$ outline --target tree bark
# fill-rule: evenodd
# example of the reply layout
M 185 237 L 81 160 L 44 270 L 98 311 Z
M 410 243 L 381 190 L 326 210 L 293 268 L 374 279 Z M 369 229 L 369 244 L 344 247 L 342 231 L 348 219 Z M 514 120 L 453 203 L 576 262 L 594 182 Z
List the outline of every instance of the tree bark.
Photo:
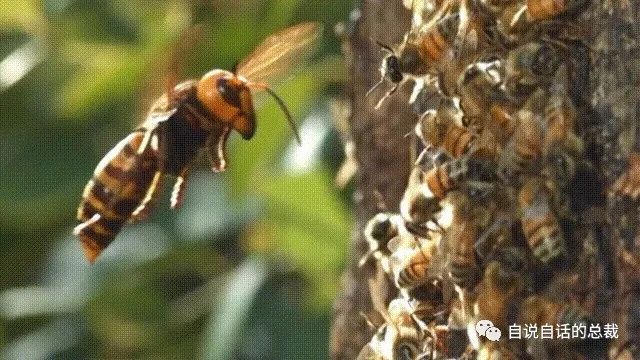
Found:
M 352 117 L 350 123 L 355 149 L 355 157 L 358 165 L 357 186 L 355 194 L 356 216 L 355 232 L 351 240 L 348 268 L 343 278 L 343 289 L 334 306 L 334 322 L 332 330 L 330 347 L 332 359 L 355 359 L 360 350 L 372 337 L 374 330 L 368 326 L 361 313 L 371 314 L 372 305 L 368 282 L 375 270 L 375 264 L 370 263 L 359 269 L 358 262 L 368 249 L 362 233 L 365 223 L 379 211 L 380 194 L 385 206 L 392 210 L 397 209 L 406 184 L 410 168 L 409 143 L 404 136 L 411 131 L 417 119 L 407 101 L 410 86 L 406 86 L 385 101 L 379 110 L 373 109 L 380 95 L 365 96 L 367 92 L 380 78 L 379 67 L 383 53 L 375 41 L 387 44 L 398 44 L 410 26 L 410 11 L 404 8 L 400 0 L 364 0 L 361 6 L 361 17 L 357 20 L 355 30 L 348 41 L 353 55 L 350 65 Z
M 342 291 L 335 303 L 330 349 L 332 359 L 355 359 L 361 348 L 371 339 L 375 330 L 368 325 L 361 313 L 371 314 L 373 309 L 368 281 L 375 276 L 375 264 L 370 263 L 360 268 L 357 263 L 368 248 L 362 234 L 365 223 L 380 210 L 380 196 L 389 210 L 396 211 L 405 187 L 410 168 L 409 142 L 404 136 L 412 130 L 417 118 L 407 101 L 410 85 L 401 89 L 387 100 L 379 110 L 373 108 L 379 96 L 365 97 L 366 93 L 380 78 L 379 67 L 382 54 L 376 42 L 393 45 L 399 43 L 410 26 L 410 11 L 404 8 L 401 0 L 363 0 L 360 7 L 361 14 L 347 44 L 352 55 L 350 63 L 352 115 L 350 122 L 359 171 L 357 176 L 355 232 L 351 240 L 348 268 L 344 274 Z M 584 116 L 584 130 L 581 134 L 606 191 L 626 169 L 629 152 L 640 151 L 640 127 L 637 123 L 637 117 L 640 113 L 640 20 L 640 0 L 594 0 L 581 18 L 586 29 L 591 62 L 589 84 L 584 84 L 582 97 L 591 108 Z M 610 281 L 602 285 L 602 295 L 598 301 L 606 319 L 620 324 L 620 339 L 612 345 L 615 349 L 627 349 L 636 358 L 640 358 L 640 267 L 624 257 L 640 260 L 640 238 L 638 234 L 638 203 L 622 196 L 607 196 L 604 225 L 599 225 L 604 236 L 600 251 L 605 263 L 609 261 L 612 272 Z M 381 285 L 393 292 L 392 286 L 387 283 Z
M 640 1 L 595 1 L 583 17 L 590 26 L 589 43 L 592 48 L 590 100 L 597 119 L 593 124 L 595 139 L 586 134 L 587 142 L 592 141 L 598 155 L 594 162 L 602 174 L 605 186 L 608 190 L 622 174 L 629 170 L 629 153 L 640 151 L 640 128 L 638 121 L 640 106 Z M 620 326 L 620 338 L 611 345 L 614 351 L 628 351 L 635 358 L 640 357 L 640 270 L 638 262 L 640 251 L 638 232 L 638 202 L 624 196 L 611 195 L 607 196 L 605 238 L 614 273 L 605 301 L 608 301 L 609 320 Z

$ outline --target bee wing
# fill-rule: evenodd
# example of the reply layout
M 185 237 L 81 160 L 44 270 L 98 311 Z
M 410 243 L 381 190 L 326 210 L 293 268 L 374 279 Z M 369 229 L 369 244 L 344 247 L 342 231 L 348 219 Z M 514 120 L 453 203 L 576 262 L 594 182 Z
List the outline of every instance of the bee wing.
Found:
M 185 59 L 185 54 L 187 54 L 194 49 L 195 45 L 201 40 L 204 34 L 204 28 L 203 24 L 196 24 L 183 30 L 178 37 L 172 44 L 170 48 L 167 64 L 167 73 L 165 86 L 166 93 L 169 99 L 172 99 L 174 95 L 174 89 L 182 75 Z
M 413 30 L 418 33 L 421 32 L 426 32 L 432 29 L 437 23 L 439 21 L 448 13 L 452 5 L 452 0 L 444 0 L 441 5 L 439 9 L 432 13 L 428 20 L 424 21 L 424 20 L 417 26 Z
M 410 1 L 405 0 L 404 3 L 405 7 L 408 7 L 412 12 L 412 23 L 411 28 L 412 30 L 419 29 L 423 22 L 423 13 L 425 4 L 424 0 L 408 0 Z
M 178 109 L 174 108 L 166 111 L 160 111 L 154 110 L 150 112 L 145 121 L 141 126 L 142 129 L 144 129 L 145 134 L 141 144 L 137 151 L 138 154 L 141 154 L 146 151 L 148 145 L 152 145 L 154 151 L 157 151 L 158 144 L 151 143 L 152 138 L 155 131 L 159 124 L 170 119 L 171 116 L 176 113 Z M 157 139 L 157 135 L 155 138 Z
M 288 70 L 296 63 L 310 54 L 310 49 L 315 41 L 320 37 L 322 26 L 316 22 L 306 22 L 285 29 L 269 36 L 248 56 L 238 65 L 236 73 L 253 82 L 267 82 L 268 80 L 279 76 Z
M 387 243 L 387 247 L 390 252 L 393 253 L 397 250 L 404 245 L 403 237 L 401 236 L 397 236 L 393 238 Z
M 375 360 L 382 359 L 382 358 L 370 343 L 367 343 L 361 350 L 356 358 L 356 360 Z

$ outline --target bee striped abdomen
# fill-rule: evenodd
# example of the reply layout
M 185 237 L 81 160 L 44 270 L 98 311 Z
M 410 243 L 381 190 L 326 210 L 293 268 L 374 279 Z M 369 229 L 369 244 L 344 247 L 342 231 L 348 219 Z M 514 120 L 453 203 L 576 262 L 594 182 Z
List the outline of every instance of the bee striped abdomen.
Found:
M 523 213 L 522 218 L 522 229 L 528 244 L 536 257 L 541 261 L 545 263 L 561 256 L 564 252 L 564 240 L 560 228 L 559 222 L 549 206 L 549 199 L 541 185 L 533 180 L 524 185 L 519 194 L 519 202 Z
M 452 225 L 450 234 L 452 250 L 450 262 L 450 271 L 451 279 L 458 285 L 465 288 L 470 286 L 476 281 L 477 273 L 477 262 L 476 262 L 474 245 L 477 238 L 478 230 L 476 225 L 465 219 L 457 219 Z
M 427 274 L 429 267 L 429 261 L 419 249 L 416 254 L 411 258 L 410 263 L 403 269 L 398 273 L 397 282 L 400 287 L 404 287 L 408 288 L 413 287 L 420 285 L 427 280 Z
M 444 138 L 442 146 L 445 150 L 455 157 L 457 158 L 463 155 L 470 147 L 474 137 L 469 131 L 459 126 L 453 125 L 448 130 Z
M 102 251 L 110 244 L 144 198 L 158 168 L 158 162 L 151 147 L 147 145 L 141 154 L 139 150 L 145 137 L 145 131 L 138 131 L 131 134 L 124 139 L 106 155 L 98 165 L 92 178 L 86 186 L 78 211 L 77 217 L 82 223 L 75 228 L 74 233 L 80 237 L 86 256 L 92 263 Z
M 450 48 L 452 48 L 453 40 L 457 32 L 460 20 L 458 14 L 452 14 L 439 21 L 434 28 L 424 35 L 419 47 L 421 57 L 428 62 L 439 62 Z
M 447 44 L 445 40 L 438 31 L 434 31 L 427 34 L 423 42 L 423 56 L 432 62 L 436 62 L 441 59 L 447 47 Z
M 531 17 L 536 20 L 540 20 L 549 19 L 561 14 L 567 10 L 567 3 L 563 0 L 527 0 L 528 12 Z
M 427 184 L 432 193 L 439 199 L 443 199 L 446 194 L 453 186 L 451 179 L 450 179 L 446 169 L 442 166 L 436 166 L 427 172 L 426 176 L 425 176 Z

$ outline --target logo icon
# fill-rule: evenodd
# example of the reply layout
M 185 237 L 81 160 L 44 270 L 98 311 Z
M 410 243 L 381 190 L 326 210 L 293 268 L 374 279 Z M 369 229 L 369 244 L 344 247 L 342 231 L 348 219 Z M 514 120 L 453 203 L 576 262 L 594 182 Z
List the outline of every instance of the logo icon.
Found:
M 501 330 L 496 327 L 493 324 L 490 320 L 481 320 L 476 323 L 475 328 L 479 336 L 484 336 L 491 341 L 498 341 L 501 336 Z

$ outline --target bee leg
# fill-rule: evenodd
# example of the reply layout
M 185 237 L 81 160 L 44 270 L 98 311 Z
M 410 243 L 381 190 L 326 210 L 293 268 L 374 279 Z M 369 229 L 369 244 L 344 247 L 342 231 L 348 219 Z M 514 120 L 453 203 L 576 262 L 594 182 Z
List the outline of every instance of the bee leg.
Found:
M 615 194 L 632 197 L 633 199 L 637 199 L 640 195 L 640 153 L 634 152 L 629 155 L 629 157 L 627 169 L 616 181 L 612 186 L 611 192 Z
M 170 201 L 170 205 L 171 209 L 175 209 L 180 208 L 183 202 L 186 189 L 186 182 L 188 178 L 190 171 L 190 165 L 187 165 L 181 172 L 177 178 L 171 195 Z
M 227 165 L 226 147 L 226 143 L 232 127 L 225 126 L 213 131 L 212 132 L 207 139 L 206 143 L 207 155 L 213 172 L 221 172 L 225 170 Z
M 140 204 L 133 212 L 131 216 L 128 221 L 131 223 L 137 222 L 145 219 L 149 216 L 162 189 L 163 181 L 163 175 L 164 175 L 161 171 L 157 171 L 155 174 L 144 198 Z

